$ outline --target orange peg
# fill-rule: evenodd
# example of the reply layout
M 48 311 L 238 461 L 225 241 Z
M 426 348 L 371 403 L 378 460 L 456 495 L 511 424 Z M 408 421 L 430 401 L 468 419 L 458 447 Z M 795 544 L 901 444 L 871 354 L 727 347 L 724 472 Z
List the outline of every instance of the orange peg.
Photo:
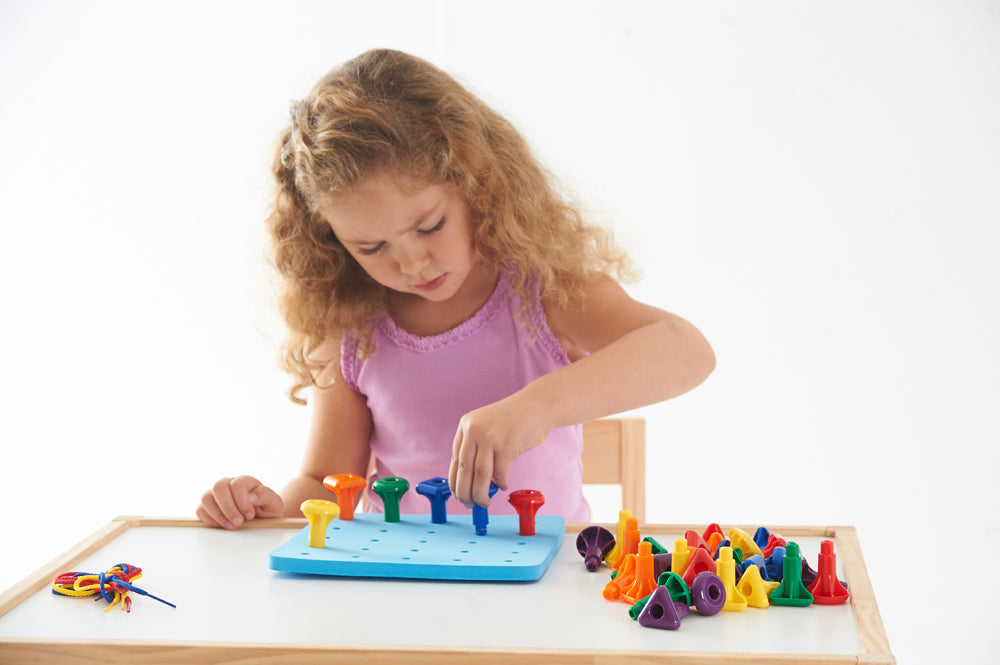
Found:
M 631 587 L 635 580 L 636 570 L 636 556 L 633 554 L 625 554 L 620 561 L 620 567 L 616 575 L 605 587 L 602 594 L 606 600 L 614 600 L 618 598 L 622 595 L 623 590 Z
M 623 532 L 623 556 L 630 554 L 635 555 L 638 551 L 638 547 L 641 537 L 636 518 L 629 517 L 626 522 L 626 525 Z M 616 569 L 621 565 L 622 558 L 611 568 Z
M 717 532 L 711 533 L 706 541 L 709 548 L 710 552 L 714 555 L 719 545 L 725 538 L 724 534 Z
M 651 543 L 644 541 L 639 543 L 638 552 L 635 557 L 636 574 L 633 584 L 627 589 L 623 590 L 622 598 L 634 605 L 638 600 L 650 595 L 655 589 L 657 585 L 654 569 L 654 560 Z
M 354 497 L 357 492 L 366 486 L 365 479 L 355 474 L 349 473 L 331 475 L 324 477 L 323 486 L 334 492 L 337 498 L 337 503 L 340 509 L 340 520 L 352 520 L 355 506 Z

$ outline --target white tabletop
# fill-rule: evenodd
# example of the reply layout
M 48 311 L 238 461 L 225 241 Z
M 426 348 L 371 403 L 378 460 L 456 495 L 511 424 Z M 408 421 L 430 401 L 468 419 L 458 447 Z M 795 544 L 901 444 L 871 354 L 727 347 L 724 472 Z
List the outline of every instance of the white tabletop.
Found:
M 669 651 L 804 654 L 860 654 L 862 649 L 851 603 L 835 606 L 750 608 L 709 617 L 690 614 L 676 632 L 642 627 L 628 617 L 626 602 L 607 602 L 600 593 L 609 578 L 607 568 L 589 574 L 575 548 L 575 533 L 568 533 L 548 572 L 537 582 L 491 583 L 301 576 L 269 570 L 267 554 L 298 530 L 262 528 L 228 532 L 209 528 L 144 526 L 131 528 L 83 559 L 74 569 L 96 573 L 120 562 L 141 566 L 144 574 L 136 585 L 177 605 L 176 609 L 134 594 L 131 613 L 103 611 L 106 603 L 54 595 L 46 588 L 31 595 L 0 618 L 0 639 L 84 640 L 98 643 L 118 640 L 335 645 L 425 646 L 480 648 L 503 647 L 552 650 Z M 794 538 L 814 568 L 821 537 Z M 672 543 L 676 534 L 655 534 L 660 543 Z

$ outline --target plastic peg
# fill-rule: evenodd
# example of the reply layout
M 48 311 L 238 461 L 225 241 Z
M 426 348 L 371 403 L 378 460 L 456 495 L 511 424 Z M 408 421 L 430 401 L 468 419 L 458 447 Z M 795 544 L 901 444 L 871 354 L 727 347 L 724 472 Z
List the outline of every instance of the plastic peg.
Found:
M 428 499 L 431 505 L 431 522 L 437 524 L 443 524 L 447 522 L 447 509 L 446 505 L 447 499 L 452 495 L 447 478 L 436 477 L 421 482 L 416 486 L 415 490 L 419 495 L 424 496 Z
M 623 556 L 637 553 L 641 535 L 638 527 L 638 523 L 636 518 L 629 517 L 626 521 L 626 525 L 622 534 L 622 548 Z M 611 567 L 616 569 L 620 566 L 623 559 L 619 559 L 619 561 Z
M 605 587 L 602 594 L 606 600 L 615 600 L 621 597 L 624 589 L 629 588 L 633 583 L 635 579 L 636 567 L 635 554 L 626 554 L 620 561 L 620 565 L 616 575 L 613 578 Z
M 716 562 L 709 553 L 705 550 L 698 548 L 693 550 L 685 570 L 682 576 L 685 581 L 690 586 L 693 582 L 695 577 L 701 572 L 711 572 L 715 574 L 717 569 Z
M 658 579 L 665 572 L 669 572 L 671 568 L 672 554 L 668 552 L 667 553 L 655 554 L 653 555 L 654 561 L 654 576 Z
M 712 552 L 708 545 L 699 533 L 692 529 L 690 529 L 685 532 L 685 538 L 688 544 L 689 548 L 699 548 L 703 549 L 711 554 Z
M 775 547 L 784 547 L 787 543 L 787 541 L 779 535 L 772 533 L 770 535 L 766 546 L 762 548 L 762 553 L 765 558 L 770 556 L 772 554 Z
M 718 541 L 717 545 L 713 551 L 713 558 L 717 558 L 720 547 L 730 547 L 733 545 L 728 538 L 725 538 L 719 541 Z
M 637 518 L 630 518 L 627 520 L 625 530 L 623 535 L 624 539 L 623 547 L 626 554 L 637 554 L 639 550 L 639 545 L 641 541 L 641 534 L 638 525 Z
M 319 499 L 310 499 L 305 501 L 300 505 L 300 509 L 309 522 L 309 530 L 308 547 L 313 548 L 325 548 L 326 532 L 330 522 L 340 514 L 340 508 L 336 502 Z
M 849 596 L 848 591 L 839 580 L 836 575 L 836 555 L 834 551 L 834 543 L 830 540 L 823 540 L 821 544 L 821 548 L 818 558 L 818 570 L 815 581 L 808 588 L 816 603 L 825 605 L 840 604 L 845 602 Z
M 734 558 L 732 547 L 720 548 L 720 555 L 716 565 L 716 573 L 721 580 L 724 586 L 726 598 L 723 608 L 726 611 L 741 611 L 747 608 L 747 600 L 736 588 L 736 562 Z
M 734 527 L 729 530 L 728 535 L 732 547 L 741 549 L 744 555 L 762 554 L 761 550 L 753 540 L 749 534 L 738 528 Z
M 762 551 L 768 542 L 770 537 L 770 530 L 762 526 L 757 528 L 753 535 L 752 539 Z
M 777 546 L 765 560 L 766 578 L 772 581 L 781 581 L 783 572 L 783 561 L 786 550 L 786 546 Z
M 717 534 L 722 537 L 725 538 L 725 533 L 721 527 L 718 523 L 710 523 L 702 535 L 703 540 L 709 542 L 713 534 Z
M 813 604 L 813 597 L 801 580 L 801 560 L 799 554 L 799 545 L 791 540 L 786 546 L 782 564 L 782 578 L 780 584 L 770 595 L 770 602 L 775 605 L 804 607 Z
M 692 603 L 690 588 L 680 575 L 669 571 L 662 574 L 658 577 L 658 585 L 666 587 L 672 598 L 676 602 L 682 603 L 686 606 L 690 606 Z
M 654 556 L 660 554 L 668 553 L 670 551 L 661 544 L 654 538 L 650 536 L 647 536 L 642 538 L 643 541 L 648 542 L 652 545 L 652 551 Z
M 697 611 L 704 616 L 712 616 L 719 613 L 725 605 L 727 596 L 725 586 L 717 574 L 704 570 L 695 577 L 691 586 L 692 603 Z
M 577 537 L 576 546 L 579 554 L 583 556 L 585 565 L 588 571 L 593 572 L 598 570 L 603 560 L 615 545 L 614 537 L 607 528 L 594 524 L 583 529 Z
M 755 565 L 751 565 L 745 571 L 736 586 L 737 590 L 745 597 L 749 606 L 757 608 L 765 608 L 769 607 L 769 602 L 768 595 L 778 586 L 779 582 L 770 582 L 763 579 L 762 574 L 762 569 Z
M 405 479 L 398 477 L 377 478 L 372 484 L 372 491 L 376 493 L 382 500 L 384 507 L 384 522 L 400 522 L 400 513 L 399 506 L 402 497 L 409 488 L 409 482 Z
M 472 509 L 472 519 L 476 535 L 482 536 L 487 534 L 488 516 L 488 508 L 477 505 L 474 505 Z M 490 499 L 497 493 L 498 489 L 497 485 L 491 481 L 488 491 L 488 495 Z
M 614 569 L 623 555 L 623 539 L 626 523 L 631 514 L 629 510 L 619 510 L 619 518 L 616 528 L 615 545 L 605 558 L 606 563 Z
M 651 594 L 657 586 L 657 582 L 654 572 L 654 561 L 651 544 L 647 542 L 640 542 L 636 556 L 636 572 L 633 584 L 628 588 L 623 590 L 623 597 L 628 601 L 633 604 L 639 599 Z
M 346 521 L 353 520 L 355 505 L 354 496 L 366 487 L 366 482 L 364 478 L 352 473 L 342 473 L 344 474 L 329 475 L 324 478 L 323 485 L 337 496 L 337 503 L 340 509 L 339 519 Z
M 706 540 L 706 542 L 713 557 L 717 557 L 717 552 L 720 545 L 723 541 L 728 542 L 722 533 L 718 533 L 712 532 Z
M 671 630 L 677 630 L 680 626 L 682 616 L 686 614 L 688 609 L 686 605 L 674 602 L 665 587 L 658 586 L 653 592 L 637 618 L 637 622 L 642 626 L 647 627 Z M 682 615 L 678 607 L 684 607 Z
M 690 553 L 688 549 L 687 540 L 684 538 L 677 538 L 674 542 L 674 547 L 672 554 L 671 571 L 679 575 L 683 575 L 690 557 Z
M 530 536 L 535 535 L 535 516 L 538 510 L 545 502 L 545 497 L 540 491 L 531 489 L 521 489 L 510 493 L 507 500 L 515 509 L 519 516 L 519 536 Z
M 651 594 L 636 601 L 636 602 L 628 611 L 629 615 L 632 620 L 636 620 L 648 601 L 652 594 Z
M 762 579 L 767 580 L 766 569 L 766 559 L 761 555 L 753 555 L 744 560 L 742 571 L 744 575 L 748 571 L 750 567 L 755 567 L 759 568 Z
M 813 584 L 817 577 L 818 573 L 809 564 L 807 560 L 804 556 L 801 556 L 801 573 L 802 583 L 807 587 Z

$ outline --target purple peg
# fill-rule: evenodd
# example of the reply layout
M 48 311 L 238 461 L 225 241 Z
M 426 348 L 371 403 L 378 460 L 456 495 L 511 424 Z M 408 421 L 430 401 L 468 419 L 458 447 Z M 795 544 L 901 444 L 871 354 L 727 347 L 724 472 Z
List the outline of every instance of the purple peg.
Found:
M 578 552 L 583 556 L 587 570 L 591 572 L 597 571 L 605 557 L 615 545 L 615 538 L 609 530 L 603 527 L 595 525 L 585 528 L 578 536 L 576 543 Z

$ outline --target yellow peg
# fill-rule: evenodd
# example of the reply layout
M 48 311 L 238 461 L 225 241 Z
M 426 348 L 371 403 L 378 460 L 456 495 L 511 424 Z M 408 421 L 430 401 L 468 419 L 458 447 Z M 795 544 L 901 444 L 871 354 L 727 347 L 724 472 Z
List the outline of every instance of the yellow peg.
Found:
M 623 537 L 627 521 L 631 516 L 630 510 L 620 510 L 617 526 L 615 545 L 609 554 L 605 557 L 605 561 L 609 567 L 614 568 L 623 555 L 624 551 Z
M 687 566 L 690 556 L 688 544 L 686 538 L 676 538 L 671 558 L 671 572 L 683 576 Z
M 738 548 L 742 551 L 744 560 L 753 555 L 763 555 L 761 550 L 748 533 L 735 527 L 730 529 L 728 533 L 730 544 L 732 548 Z
M 325 544 L 327 527 L 332 520 L 338 517 L 340 510 L 338 505 L 332 501 L 317 499 L 308 499 L 301 504 L 300 509 L 309 522 L 309 533 L 308 546 L 312 548 L 323 548 Z
M 722 609 L 726 611 L 742 611 L 747 607 L 748 601 L 736 587 L 735 568 L 736 563 L 733 556 L 733 551 L 731 547 L 720 547 L 719 552 L 719 558 L 716 563 L 716 572 L 725 587 L 726 599 Z
M 747 602 L 751 607 L 760 608 L 768 608 L 770 604 L 768 596 L 780 583 L 764 581 L 760 573 L 760 569 L 755 564 L 747 567 L 736 587 L 741 594 L 746 598 Z

